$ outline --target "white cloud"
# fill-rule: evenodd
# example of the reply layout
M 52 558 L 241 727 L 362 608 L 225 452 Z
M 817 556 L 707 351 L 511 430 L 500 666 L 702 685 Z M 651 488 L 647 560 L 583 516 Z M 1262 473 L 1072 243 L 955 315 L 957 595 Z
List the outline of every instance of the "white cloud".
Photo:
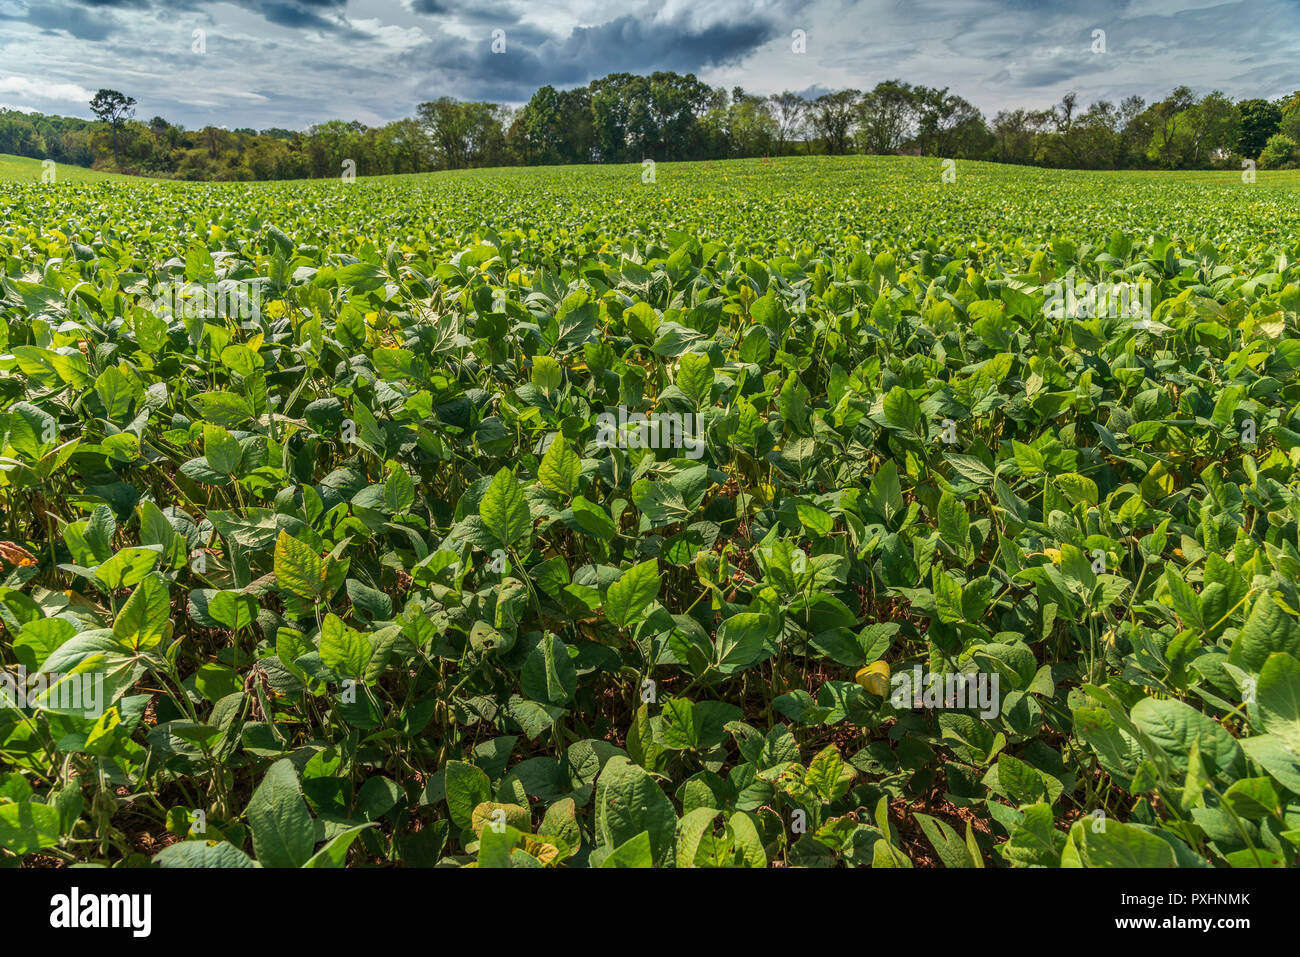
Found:
M 399 53 L 414 49 L 427 41 L 427 35 L 418 28 L 385 24 L 377 18 L 351 19 L 350 24 L 353 29 L 377 42 L 388 50 Z
M 0 94 L 10 94 L 30 100 L 59 101 L 87 101 L 93 96 L 92 92 L 73 82 L 49 82 L 18 76 L 0 77 Z

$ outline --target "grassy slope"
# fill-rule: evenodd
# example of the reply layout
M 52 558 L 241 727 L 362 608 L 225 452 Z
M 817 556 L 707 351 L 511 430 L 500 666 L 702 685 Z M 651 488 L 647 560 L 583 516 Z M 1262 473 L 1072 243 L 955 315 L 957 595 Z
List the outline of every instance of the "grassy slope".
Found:
M 0 153 L 0 182 L 42 182 L 43 160 Z M 56 168 L 56 183 L 92 183 L 110 181 L 142 181 L 142 177 L 102 172 L 68 164 L 58 164 Z

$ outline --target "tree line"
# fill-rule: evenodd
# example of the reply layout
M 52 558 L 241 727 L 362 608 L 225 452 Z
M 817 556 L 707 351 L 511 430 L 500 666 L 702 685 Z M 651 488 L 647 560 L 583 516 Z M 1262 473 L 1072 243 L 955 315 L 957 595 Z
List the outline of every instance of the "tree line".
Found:
M 692 75 L 658 72 L 645 76 L 618 72 L 569 91 L 544 85 L 522 108 L 442 97 L 420 104 L 414 116 L 376 127 L 336 119 L 304 130 L 214 128 L 188 130 L 157 115 L 145 123 L 135 118 L 136 100 L 114 90 L 100 90 L 90 104 L 95 121 L 0 109 L 0 151 L 102 169 L 190 180 L 250 180 L 337 177 L 350 161 L 358 175 L 375 175 L 490 166 L 698 160 L 825 153 L 908 154 L 1084 169 L 1173 169 L 1238 168 L 1245 158 L 1264 168 L 1300 168 L 1300 91 L 1274 101 L 1257 98 L 1234 101 L 1217 91 L 1201 97 L 1183 85 L 1153 104 L 1138 96 L 1083 106 L 1073 92 L 1048 108 L 1004 110 L 990 118 L 951 90 L 890 80 L 867 91 L 845 89 L 810 98 L 788 91 L 768 96 L 710 87 Z

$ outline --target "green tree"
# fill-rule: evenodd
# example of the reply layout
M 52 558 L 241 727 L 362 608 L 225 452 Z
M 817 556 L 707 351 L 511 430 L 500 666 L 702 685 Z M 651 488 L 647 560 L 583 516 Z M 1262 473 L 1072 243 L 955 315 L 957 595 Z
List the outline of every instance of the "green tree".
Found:
M 1118 167 L 1129 167 L 1145 165 L 1147 157 L 1147 147 L 1151 138 L 1152 122 L 1144 100 L 1141 96 L 1131 95 L 1122 100 L 1119 107 L 1119 134 L 1116 146 L 1116 160 L 1114 165 Z
M 918 86 L 913 89 L 917 105 L 917 130 L 915 140 L 924 155 L 948 157 L 978 155 L 982 146 L 987 146 L 988 133 L 979 110 L 963 98 L 948 92 L 948 88 L 936 89 Z
M 501 108 L 494 104 L 478 102 L 461 102 L 449 97 L 442 97 L 437 100 L 421 104 L 417 109 L 419 120 L 428 134 L 440 168 L 459 169 L 492 161 L 501 162 L 505 154 L 505 138 L 503 129 Z
M 861 98 L 859 109 L 858 137 L 864 151 L 875 154 L 888 154 L 897 152 L 914 133 L 918 117 L 918 97 L 911 86 L 899 80 L 883 81 Z
M 1300 144 L 1286 135 L 1280 133 L 1270 137 L 1259 157 L 1259 166 L 1264 169 L 1279 169 L 1300 167 Z
M 747 157 L 769 155 L 777 140 L 778 126 L 770 111 L 766 98 L 742 93 L 738 98 L 733 96 L 733 101 L 726 111 L 726 130 L 729 155 Z
M 635 122 L 643 136 L 645 111 L 642 104 L 648 95 L 646 78 L 619 72 L 592 82 L 589 88 L 595 150 L 601 162 L 624 162 L 642 157 L 633 155 L 632 140 L 632 129 Z
M 1017 109 L 1012 111 L 1001 111 L 994 118 L 991 128 L 993 139 L 993 157 L 1000 162 L 1026 164 L 1034 162 L 1036 140 L 1051 117 L 1050 111 L 1036 111 Z
M 1280 116 L 1278 132 L 1300 143 L 1300 90 L 1288 97 L 1281 98 L 1276 104 L 1280 110 Z
M 521 111 L 514 128 L 517 141 L 516 148 L 522 161 L 531 165 L 590 162 L 592 142 L 591 93 L 584 88 L 561 92 L 548 85 L 539 89 Z
M 1256 158 L 1261 154 L 1270 137 L 1278 132 L 1282 117 L 1282 109 L 1276 104 L 1261 98 L 1241 100 L 1237 105 L 1241 118 L 1241 127 L 1236 146 L 1238 152 L 1245 157 Z
M 1179 86 L 1165 99 L 1153 105 L 1147 111 L 1151 121 L 1152 133 L 1147 152 L 1149 157 L 1159 164 L 1171 169 L 1176 168 L 1186 148 L 1185 143 L 1179 143 L 1179 116 L 1196 104 L 1196 96 L 1188 86 Z M 1186 123 L 1181 131 L 1186 134 Z
M 835 155 L 847 152 L 858 113 L 859 90 L 849 89 L 823 95 L 814 100 L 810 112 L 811 125 L 828 153 Z
M 1240 136 L 1242 118 L 1238 107 L 1220 91 L 1214 91 L 1185 113 L 1187 124 L 1187 144 L 1183 154 L 1183 166 L 1198 168 L 1227 157 L 1237 146 Z
M 562 125 L 559 93 L 553 86 L 547 85 L 537 90 L 521 113 L 520 121 L 523 132 L 524 161 L 531 165 L 543 165 L 561 162 L 562 150 Z
M 123 123 L 134 115 L 135 99 L 112 89 L 100 89 L 89 103 L 90 109 L 99 120 L 109 124 L 112 132 L 113 149 L 115 166 L 120 166 L 120 159 L 118 133 Z
M 802 134 L 806 117 L 810 104 L 805 98 L 791 91 L 784 91 L 769 97 L 770 112 L 776 123 L 776 136 L 778 153 L 784 153 L 789 145 Z

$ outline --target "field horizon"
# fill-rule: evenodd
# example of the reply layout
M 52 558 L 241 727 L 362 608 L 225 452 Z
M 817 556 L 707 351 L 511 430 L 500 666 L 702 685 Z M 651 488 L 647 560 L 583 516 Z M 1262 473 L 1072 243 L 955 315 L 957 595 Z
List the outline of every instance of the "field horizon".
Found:
M 958 168 L 991 169 L 1028 174 L 1093 177 L 1121 181 L 1165 180 L 1223 186 L 1246 185 L 1239 170 L 1107 170 L 1033 166 L 984 160 L 955 160 Z M 768 158 L 732 158 L 712 160 L 666 161 L 656 163 L 656 169 L 692 168 L 696 167 L 748 169 L 771 164 L 779 166 L 806 162 L 842 165 L 881 163 L 941 169 L 944 160 L 934 157 L 851 154 L 840 156 L 812 155 L 791 155 Z M 518 165 L 375 175 L 356 175 L 355 182 L 418 181 L 422 179 L 484 175 L 497 176 L 514 171 L 642 170 L 642 162 L 615 163 Z M 335 179 L 259 180 L 229 181 L 162 179 L 142 175 L 118 173 L 60 163 L 57 167 L 60 182 L 105 182 L 214 185 L 326 184 L 340 181 Z M 0 153 L 0 182 L 40 182 L 43 169 L 41 159 Z M 1254 170 L 1255 186 L 1300 188 L 1300 169 Z

